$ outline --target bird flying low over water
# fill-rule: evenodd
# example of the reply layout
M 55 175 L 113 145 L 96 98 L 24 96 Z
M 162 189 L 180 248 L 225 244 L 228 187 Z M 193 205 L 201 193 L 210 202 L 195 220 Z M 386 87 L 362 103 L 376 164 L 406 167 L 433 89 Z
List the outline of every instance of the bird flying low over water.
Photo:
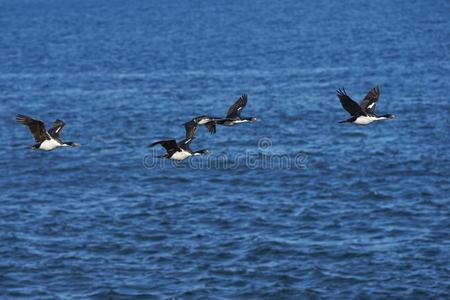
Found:
M 31 132 L 37 143 L 31 147 L 34 150 L 39 150 L 50 151 L 55 149 L 59 147 L 77 147 L 81 145 L 73 142 L 63 142 L 60 137 L 60 133 L 66 123 L 58 119 L 53 123 L 53 128 L 47 131 L 43 122 L 42 121 L 33 119 L 27 116 L 17 114 L 16 121 L 27 126 Z
M 204 115 L 193 118 L 192 120 L 184 124 L 186 131 L 186 137 L 188 137 L 190 130 L 194 129 L 194 135 L 198 125 L 203 125 L 207 127 L 208 131 L 212 134 L 216 133 L 216 125 L 233 126 L 240 123 L 251 122 L 255 122 L 257 118 L 243 118 L 240 116 L 241 112 L 247 104 L 247 95 L 244 94 L 230 107 L 225 118 L 215 117 Z
M 207 127 L 208 131 L 212 134 L 216 132 L 216 128 L 215 125 L 217 121 L 222 120 L 221 118 L 202 115 L 204 116 L 199 116 L 194 118 L 190 121 L 185 123 L 184 125 L 186 130 L 186 137 L 190 136 L 194 136 L 196 130 L 199 125 L 203 125 Z M 194 132 L 192 134 L 190 133 L 193 128 Z
M 391 119 L 395 119 L 397 117 L 392 114 L 379 115 L 378 117 L 375 113 L 375 110 L 378 99 L 380 95 L 380 90 L 379 86 L 377 86 L 369 91 L 365 97 L 360 104 L 351 99 L 346 93 L 344 88 L 337 90 L 337 94 L 343 107 L 352 117 L 344 121 L 339 122 L 342 123 L 351 123 L 359 125 L 366 125 L 371 123 L 374 121 Z
M 229 108 L 226 118 L 216 120 L 214 125 L 233 126 L 237 124 L 249 122 L 253 122 L 257 121 L 257 119 L 253 117 L 248 117 L 244 118 L 240 116 L 242 111 L 245 107 L 247 103 L 247 96 L 248 95 L 244 94 Z
M 174 140 L 164 140 L 155 142 L 149 145 L 149 147 L 153 147 L 159 144 L 164 147 L 167 152 L 168 153 L 159 157 L 163 158 L 167 158 L 173 160 L 181 161 L 187 159 L 188 157 L 195 156 L 204 155 L 208 153 L 208 150 L 204 149 L 203 150 L 191 151 L 190 144 L 195 137 L 191 137 L 185 139 L 178 143 Z

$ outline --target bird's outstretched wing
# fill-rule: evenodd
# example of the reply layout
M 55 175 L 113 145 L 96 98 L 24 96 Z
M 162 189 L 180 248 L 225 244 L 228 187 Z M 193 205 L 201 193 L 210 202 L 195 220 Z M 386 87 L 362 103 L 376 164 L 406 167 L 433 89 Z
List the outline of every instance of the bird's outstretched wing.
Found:
M 175 140 L 161 140 L 163 141 L 158 141 L 153 143 L 149 145 L 149 147 L 153 147 L 159 144 L 163 147 L 164 147 L 166 151 L 170 154 L 172 154 L 180 149 Z
M 65 124 L 62 120 L 56 119 L 53 124 L 53 128 L 52 128 L 47 132 L 53 137 L 59 139 L 60 137 L 60 133 L 63 128 L 65 125 Z
M 358 103 L 357 103 L 348 96 L 344 88 L 337 90 L 337 96 L 338 96 L 343 107 L 350 115 L 357 117 L 362 115 L 366 115 L 366 114 L 359 105 Z
M 187 138 L 181 141 L 177 144 L 178 147 L 182 149 L 187 151 L 192 152 L 191 147 L 190 149 L 190 144 L 194 138 L 194 137 L 190 138 Z
M 240 118 L 240 115 L 242 111 L 245 107 L 247 103 L 247 95 L 244 94 L 230 107 L 227 113 L 227 118 L 236 119 L 236 118 Z
M 190 120 L 192 121 L 187 122 L 184 124 L 186 133 L 186 139 L 193 138 L 197 129 L 198 125 L 194 120 Z
M 211 134 L 217 133 L 216 132 L 216 122 L 214 121 L 212 121 L 205 124 L 205 125 L 210 133 Z
M 377 102 L 380 95 L 380 88 L 381 87 L 377 86 L 375 88 L 371 89 L 362 101 L 360 105 L 363 111 L 369 114 L 374 114 Z
M 24 115 L 18 114 L 16 117 L 16 121 L 27 126 L 32 134 L 37 143 L 41 143 L 46 140 L 50 140 L 51 138 L 47 132 L 45 128 L 45 124 L 42 121 L 33 119 L 30 117 Z

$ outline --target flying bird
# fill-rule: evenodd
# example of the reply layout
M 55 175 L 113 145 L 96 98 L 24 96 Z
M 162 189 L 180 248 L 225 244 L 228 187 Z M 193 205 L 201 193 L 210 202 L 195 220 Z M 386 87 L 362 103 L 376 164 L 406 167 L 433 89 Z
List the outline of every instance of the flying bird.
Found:
M 24 115 L 18 114 L 16 118 L 16 121 L 27 126 L 32 134 L 37 144 L 33 145 L 32 148 L 34 150 L 39 150 L 50 151 L 55 149 L 59 147 L 76 147 L 81 146 L 74 142 L 63 142 L 60 137 L 61 131 L 65 125 L 65 123 L 58 119 L 53 123 L 53 127 L 47 131 L 43 122 Z
M 391 119 L 395 119 L 397 117 L 392 114 L 376 115 L 375 110 L 378 99 L 380 95 L 380 90 L 379 86 L 374 87 L 376 88 L 371 89 L 365 97 L 360 104 L 351 99 L 347 94 L 344 88 L 337 90 L 337 94 L 343 107 L 352 117 L 344 121 L 339 122 L 342 123 L 350 123 L 360 125 L 366 125 L 371 123 L 374 121 Z
M 208 153 L 208 150 L 204 149 L 195 151 L 191 150 L 190 144 L 195 137 L 191 137 L 183 140 L 178 143 L 174 139 L 170 140 L 164 140 L 155 142 L 149 145 L 149 147 L 153 147 L 159 144 L 167 150 L 167 154 L 161 156 L 159 157 L 167 158 L 173 160 L 181 161 L 187 159 L 188 157 L 195 156 L 204 155 Z
M 240 123 L 251 122 L 255 122 L 257 118 L 243 118 L 240 116 L 241 112 L 247 104 L 247 95 L 244 94 L 230 107 L 225 118 L 215 117 L 204 115 L 193 118 L 192 120 L 184 124 L 186 131 L 186 138 L 194 136 L 196 130 L 199 125 L 203 125 L 207 127 L 208 131 L 212 134 L 216 133 L 216 125 L 233 126 Z
M 203 125 L 207 127 L 208 131 L 212 134 L 216 133 L 216 128 L 215 126 L 216 122 L 222 120 L 221 118 L 202 115 L 204 116 L 199 116 L 194 118 L 190 121 L 185 123 L 184 125 L 186 130 L 186 138 L 194 136 L 198 126 Z
M 226 126 L 233 126 L 237 124 L 249 122 L 253 122 L 257 121 L 257 119 L 253 117 L 241 117 L 241 113 L 242 111 L 245 107 L 247 103 L 248 98 L 246 94 L 244 94 L 230 107 L 225 118 L 221 119 L 215 120 L 214 124 L 214 133 L 215 131 L 215 126 L 216 124 Z M 206 125 L 208 126 L 208 122 Z

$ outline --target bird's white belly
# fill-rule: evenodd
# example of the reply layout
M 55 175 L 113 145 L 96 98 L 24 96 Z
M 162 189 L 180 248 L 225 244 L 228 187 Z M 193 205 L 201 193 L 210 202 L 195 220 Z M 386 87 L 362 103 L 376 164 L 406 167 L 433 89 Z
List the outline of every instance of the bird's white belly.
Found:
M 232 126 L 238 124 L 248 122 L 247 120 L 233 120 L 229 121 L 226 121 L 224 125 L 228 126 Z
M 46 140 L 40 144 L 40 145 L 39 149 L 41 150 L 50 151 L 55 149 L 56 148 L 61 146 L 61 144 L 55 140 L 53 139 L 49 140 Z
M 200 120 L 198 124 L 201 125 L 203 125 L 211 121 L 211 119 L 207 118 Z
M 191 156 L 192 156 L 192 154 L 188 152 L 183 150 L 182 152 L 175 152 L 170 158 L 170 159 L 175 160 L 183 160 Z
M 366 125 L 371 123 L 376 120 L 376 117 L 368 116 L 360 116 L 352 123 L 360 125 Z

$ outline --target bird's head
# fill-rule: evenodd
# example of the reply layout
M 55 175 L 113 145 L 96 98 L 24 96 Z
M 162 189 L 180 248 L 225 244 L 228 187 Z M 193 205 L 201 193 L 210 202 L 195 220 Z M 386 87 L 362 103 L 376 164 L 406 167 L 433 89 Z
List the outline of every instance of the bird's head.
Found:
M 383 117 L 387 119 L 395 119 L 397 118 L 396 115 L 392 114 L 384 114 L 386 115 L 382 115 L 379 117 Z
M 388 114 L 387 117 L 389 119 L 395 119 L 398 117 L 396 115 L 392 114 Z
M 77 143 L 73 142 L 64 142 L 63 145 L 65 147 L 80 147 L 81 145 Z
M 202 150 L 195 151 L 194 154 L 195 156 L 204 155 L 208 154 L 210 152 L 206 149 L 202 149 Z

